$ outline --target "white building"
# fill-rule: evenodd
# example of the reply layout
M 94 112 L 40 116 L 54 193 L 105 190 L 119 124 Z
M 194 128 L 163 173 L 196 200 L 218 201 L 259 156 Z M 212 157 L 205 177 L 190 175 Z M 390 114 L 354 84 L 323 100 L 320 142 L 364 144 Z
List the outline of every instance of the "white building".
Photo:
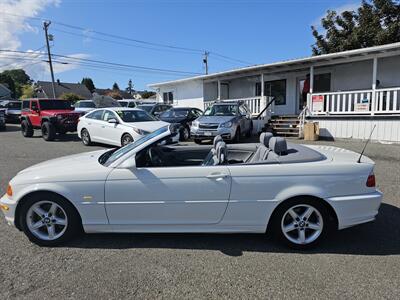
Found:
M 217 73 L 148 85 L 156 91 L 158 101 L 172 103 L 177 106 L 193 106 L 202 109 L 214 101 L 228 99 L 246 101 L 256 116 L 260 113 L 272 97 L 276 100 L 263 115 L 265 121 L 272 116 L 299 115 L 306 106 L 308 110 L 308 119 L 316 120 L 320 123 L 321 135 L 326 137 L 367 139 L 372 127 L 377 125 L 373 135 L 373 140 L 400 142 L 400 43 L 386 45 L 285 61 L 242 68 Z M 305 80 L 309 86 L 308 93 L 302 95 Z M 306 75 L 311 75 L 307 81 Z

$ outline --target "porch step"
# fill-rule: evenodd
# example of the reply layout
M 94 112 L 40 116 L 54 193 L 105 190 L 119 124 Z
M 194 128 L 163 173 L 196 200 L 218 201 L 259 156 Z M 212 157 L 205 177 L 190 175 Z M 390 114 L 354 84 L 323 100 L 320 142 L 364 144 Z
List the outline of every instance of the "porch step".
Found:
M 272 131 L 274 135 L 285 136 L 298 136 L 299 134 L 299 127 L 300 121 L 297 116 L 293 115 L 288 115 L 286 116 L 275 116 L 271 117 L 267 126 Z

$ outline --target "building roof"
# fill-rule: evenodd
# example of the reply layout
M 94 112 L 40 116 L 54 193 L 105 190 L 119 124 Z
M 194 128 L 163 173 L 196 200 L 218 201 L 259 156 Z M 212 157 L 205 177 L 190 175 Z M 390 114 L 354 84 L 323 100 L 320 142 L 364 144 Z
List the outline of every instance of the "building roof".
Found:
M 225 76 L 234 75 L 240 73 L 248 73 L 262 70 L 263 69 L 275 69 L 281 67 L 290 67 L 303 66 L 321 63 L 327 63 L 341 59 L 356 60 L 362 58 L 368 59 L 368 56 L 396 51 L 400 51 L 400 42 L 390 44 L 346 51 L 322 55 L 288 60 L 265 64 L 254 65 L 210 74 L 206 75 L 202 75 L 165 82 L 151 84 L 147 85 L 152 88 L 186 82 L 187 81 L 212 79 L 221 76 Z
M 133 96 L 129 93 L 125 91 L 121 90 L 103 89 L 98 89 L 96 88 L 94 92 L 100 95 L 107 95 L 112 92 L 118 92 L 124 100 L 125 99 L 133 99 Z
M 89 90 L 84 84 L 76 83 L 70 83 L 60 82 L 58 79 L 55 83 L 56 98 L 59 98 L 62 94 L 69 93 L 73 93 L 78 95 L 86 99 L 92 99 L 92 94 Z M 38 98 L 53 98 L 52 86 L 52 82 L 46 81 L 38 81 L 37 84 L 38 88 L 37 93 Z

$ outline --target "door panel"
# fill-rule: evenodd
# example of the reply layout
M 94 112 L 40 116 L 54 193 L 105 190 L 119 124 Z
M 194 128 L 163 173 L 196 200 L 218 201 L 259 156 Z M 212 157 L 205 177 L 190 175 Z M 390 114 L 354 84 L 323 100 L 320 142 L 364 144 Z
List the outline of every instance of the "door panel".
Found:
M 226 209 L 228 203 L 231 181 L 228 168 L 224 166 L 195 166 L 191 167 L 175 167 L 124 169 L 114 169 L 106 181 L 105 194 L 107 214 L 112 225 L 168 225 L 213 224 L 220 222 Z

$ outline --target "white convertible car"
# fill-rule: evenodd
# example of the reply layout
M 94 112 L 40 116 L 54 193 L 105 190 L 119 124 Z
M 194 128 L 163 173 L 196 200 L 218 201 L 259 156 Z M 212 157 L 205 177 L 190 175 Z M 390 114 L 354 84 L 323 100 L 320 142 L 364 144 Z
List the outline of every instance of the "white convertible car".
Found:
M 1 208 L 8 222 L 24 232 L 32 242 L 47 246 L 58 245 L 75 236 L 82 229 L 87 233 L 110 232 L 161 232 L 260 233 L 271 232 L 291 246 L 302 248 L 313 246 L 336 229 L 340 229 L 375 220 L 383 195 L 375 188 L 374 163 L 365 156 L 358 162 L 359 154 L 332 146 L 307 146 L 288 143 L 282 138 L 261 134 L 260 143 L 227 145 L 217 137 L 213 145 L 191 146 L 170 144 L 178 130 L 171 125 L 157 130 L 120 149 L 105 150 L 69 156 L 41 163 L 21 171 L 10 181 L 6 194 L 0 200 Z

